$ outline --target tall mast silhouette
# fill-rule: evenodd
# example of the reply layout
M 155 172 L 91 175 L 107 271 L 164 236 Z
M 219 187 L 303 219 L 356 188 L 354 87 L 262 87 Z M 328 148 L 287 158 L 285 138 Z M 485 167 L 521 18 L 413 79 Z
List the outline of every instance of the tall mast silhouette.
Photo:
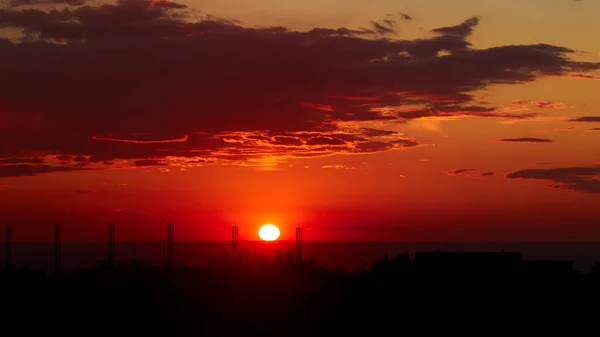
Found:
M 298 264 L 302 263 L 303 259 L 303 228 L 296 228 L 296 261 Z
M 8 268 L 7 269 L 12 267 L 12 232 L 11 227 L 7 226 L 5 229 L 5 268 Z
M 238 242 L 239 228 L 237 225 L 233 225 L 235 226 L 232 226 L 232 255 L 235 259 L 237 257 L 238 253 Z
M 61 236 L 60 225 L 56 224 L 55 226 L 54 239 L 54 272 L 56 273 L 60 273 L 61 269 Z
M 115 261 L 115 225 L 113 224 L 109 224 L 108 229 L 108 262 L 109 266 L 113 266 Z
M 167 246 L 168 264 L 172 266 L 174 261 L 173 259 L 173 255 L 174 235 L 174 223 L 172 222 L 168 222 L 167 225 Z

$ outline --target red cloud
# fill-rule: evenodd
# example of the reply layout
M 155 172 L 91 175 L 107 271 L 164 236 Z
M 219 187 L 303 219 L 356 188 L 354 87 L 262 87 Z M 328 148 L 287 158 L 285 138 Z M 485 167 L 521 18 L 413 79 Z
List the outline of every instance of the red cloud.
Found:
M 502 118 L 532 118 L 541 114 L 511 114 L 480 103 L 473 94 L 495 83 L 518 84 L 533 81 L 542 76 L 588 75 L 600 68 L 600 63 L 578 62 L 570 59 L 571 49 L 543 44 L 502 46 L 486 49 L 473 49 L 467 39 L 479 23 L 479 18 L 471 18 L 456 26 L 434 29 L 432 38 L 412 40 L 382 39 L 377 36 L 395 32 L 395 23 L 389 19 L 372 23 L 371 29 L 332 29 L 316 28 L 305 32 L 289 30 L 283 27 L 247 28 L 237 22 L 209 16 L 192 19 L 185 5 L 164 1 L 121 0 L 115 4 L 98 4 L 49 10 L 12 8 L 3 11 L 3 26 L 22 32 L 19 40 L 0 39 L 0 111 L 4 112 L 0 140 L 0 160 L 42 158 L 53 158 L 47 163 L 2 163 L 0 175 L 18 175 L 82 169 L 115 167 L 144 166 L 211 164 L 261 165 L 284 159 L 387 151 L 419 146 L 419 140 L 381 130 L 365 131 L 371 123 L 406 122 L 420 117 L 455 116 Z M 406 104 L 420 107 L 410 111 L 399 108 Z
M 118 142 L 126 143 L 143 144 L 162 144 L 169 143 L 184 142 L 188 140 L 189 139 L 188 135 L 184 135 L 183 137 L 174 139 L 156 140 L 146 140 L 124 139 L 120 139 L 108 137 L 104 137 L 92 136 L 91 138 L 95 140 L 100 140 Z

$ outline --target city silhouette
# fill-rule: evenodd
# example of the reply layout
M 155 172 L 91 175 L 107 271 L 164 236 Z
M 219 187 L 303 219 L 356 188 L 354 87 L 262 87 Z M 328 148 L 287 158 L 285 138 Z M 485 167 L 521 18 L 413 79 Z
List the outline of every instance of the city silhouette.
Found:
M 575 271 L 571 260 L 525 260 L 520 252 L 418 251 L 412 257 L 406 253 L 391 257 L 386 254 L 352 273 L 340 268 L 329 269 L 319 264 L 317 258 L 303 256 L 304 237 L 302 228 L 296 228 L 295 249 L 277 250 L 274 256 L 257 255 L 256 250 L 240 250 L 238 239 L 240 226 L 232 226 L 231 249 L 199 266 L 186 266 L 174 257 L 175 225 L 170 221 L 166 226 L 165 259 L 163 264 L 152 264 L 138 259 L 120 261 L 115 250 L 115 224 L 109 224 L 105 260 L 95 261 L 93 266 L 63 272 L 61 265 L 61 232 L 59 224 L 55 226 L 54 257 L 54 270 L 12 265 L 12 228 L 5 227 L 5 267 L 0 273 L 0 286 L 5 290 L 2 300 L 3 305 L 12 309 L 4 314 L 8 322 L 25 318 L 33 322 L 59 322 L 65 319 L 72 323 L 60 328 L 62 334 L 76 334 L 91 329 L 96 333 L 124 332 L 157 335 L 198 335 L 207 334 L 278 335 L 295 336 L 351 333 L 358 330 L 370 333 L 388 333 L 410 328 L 422 331 L 472 331 L 475 326 L 459 321 L 467 318 L 487 324 L 501 324 L 503 329 L 533 326 L 526 316 L 534 313 L 548 319 L 558 319 L 564 324 L 593 313 L 596 309 L 584 310 L 585 304 L 600 298 L 600 262 L 588 273 Z M 18 328 L 24 333 L 42 331 L 37 323 Z M 421 326 L 426 320 L 444 322 L 450 326 Z M 496 311 L 504 306 L 510 309 L 510 318 Z

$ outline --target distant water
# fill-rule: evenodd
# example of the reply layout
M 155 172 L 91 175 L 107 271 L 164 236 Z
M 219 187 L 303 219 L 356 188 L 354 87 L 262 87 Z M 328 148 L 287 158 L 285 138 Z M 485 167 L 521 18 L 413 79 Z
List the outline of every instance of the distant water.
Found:
M 342 268 L 348 271 L 356 271 L 364 264 L 370 265 L 372 260 L 380 258 L 386 253 L 391 257 L 404 252 L 412 253 L 425 250 L 474 251 L 505 251 L 522 252 L 525 259 L 543 259 L 572 260 L 576 269 L 585 272 L 589 271 L 594 262 L 600 261 L 600 243 L 538 243 L 516 242 L 498 243 L 422 242 L 355 242 L 333 241 L 308 241 L 304 243 L 305 257 L 316 257 L 318 263 L 330 268 Z M 223 254 L 231 248 L 231 242 L 211 241 L 177 241 L 174 246 L 174 258 L 177 263 L 181 262 L 187 265 L 204 265 L 209 258 Z M 81 267 L 89 267 L 99 260 L 106 260 L 107 244 L 98 242 L 63 242 L 62 247 L 62 270 L 71 270 Z M 163 264 L 166 260 L 166 241 L 150 241 L 148 242 L 117 242 L 115 248 L 117 261 L 127 261 L 136 258 L 156 264 Z M 53 243 L 27 243 L 15 242 L 13 246 L 13 265 L 19 266 L 42 267 L 52 271 L 53 265 Z M 258 255 L 274 255 L 278 249 L 294 249 L 294 241 L 263 242 L 249 241 L 240 241 L 239 250 L 256 250 Z M 4 258 L 0 258 L 0 266 L 4 267 Z M 4 252 L 3 242 L 0 246 L 2 256 Z

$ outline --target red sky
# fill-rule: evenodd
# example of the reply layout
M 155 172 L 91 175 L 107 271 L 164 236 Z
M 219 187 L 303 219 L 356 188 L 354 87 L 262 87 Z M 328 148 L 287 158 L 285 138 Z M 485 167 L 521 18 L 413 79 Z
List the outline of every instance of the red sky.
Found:
M 108 223 L 116 223 L 119 240 L 163 239 L 166 221 L 175 221 L 177 240 L 228 239 L 232 223 L 241 225 L 241 239 L 255 239 L 259 225 L 272 222 L 281 227 L 283 239 L 293 239 L 295 226 L 304 226 L 306 240 L 597 240 L 600 236 L 600 54 L 600 44 L 591 32 L 600 30 L 600 24 L 590 13 L 600 12 L 600 4 L 588 1 L 508 1 L 502 3 L 459 0 L 450 3 L 438 0 L 416 1 L 319 1 L 188 1 L 183 3 L 125 0 L 114 3 L 80 0 L 5 0 L 0 16 L 0 224 L 13 226 L 14 240 L 51 240 L 54 222 L 62 225 L 65 240 L 104 240 Z

